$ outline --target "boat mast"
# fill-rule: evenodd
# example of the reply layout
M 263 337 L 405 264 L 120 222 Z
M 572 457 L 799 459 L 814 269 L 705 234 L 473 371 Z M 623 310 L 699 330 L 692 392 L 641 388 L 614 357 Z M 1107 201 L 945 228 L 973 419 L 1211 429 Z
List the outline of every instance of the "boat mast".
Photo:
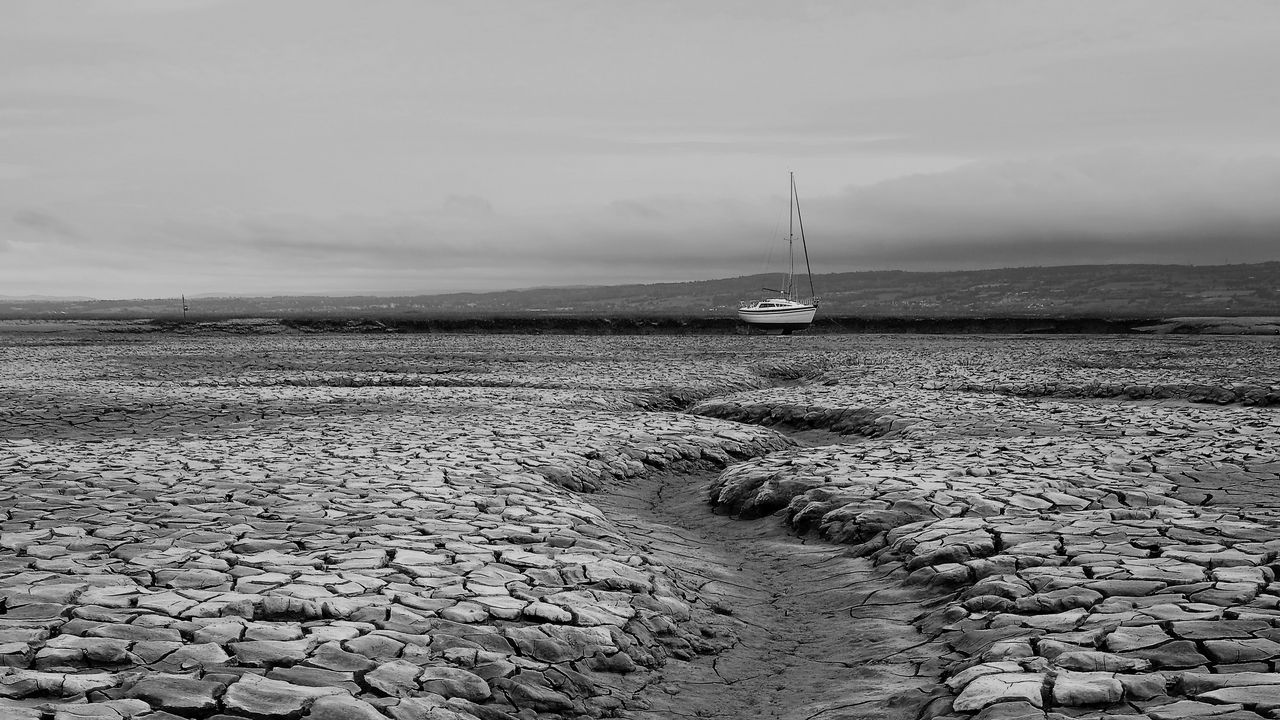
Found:
M 801 237 L 806 269 L 808 275 L 811 292 L 811 300 L 816 306 L 817 300 L 813 284 L 813 278 L 804 235 L 803 224 L 798 198 L 798 193 L 796 192 L 793 173 L 792 174 L 792 190 L 795 207 L 796 215 L 799 222 L 800 236 Z
M 790 180 L 789 203 L 789 226 L 788 245 L 790 266 L 785 286 L 786 295 L 788 300 L 795 301 L 794 281 L 795 265 L 793 249 L 794 233 L 795 211 L 795 193 L 794 172 L 789 172 Z

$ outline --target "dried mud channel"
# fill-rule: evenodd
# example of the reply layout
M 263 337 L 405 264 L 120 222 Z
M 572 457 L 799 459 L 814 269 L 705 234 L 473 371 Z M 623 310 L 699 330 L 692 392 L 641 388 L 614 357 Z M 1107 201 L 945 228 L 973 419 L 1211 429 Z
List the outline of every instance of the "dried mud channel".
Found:
M 775 518 L 740 519 L 713 512 L 706 500 L 711 474 L 669 474 L 638 479 L 592 501 L 649 553 L 674 570 L 700 603 L 715 612 L 705 636 L 720 651 L 683 660 L 671 659 L 655 676 L 643 697 L 652 707 L 626 716 L 647 720 L 661 718 L 782 718 L 798 720 L 831 720 L 864 718 L 915 719 L 928 702 L 940 671 L 934 664 L 946 650 L 931 642 L 911 622 L 926 610 L 919 596 L 900 589 L 900 578 L 848 554 L 844 547 L 797 536 Z

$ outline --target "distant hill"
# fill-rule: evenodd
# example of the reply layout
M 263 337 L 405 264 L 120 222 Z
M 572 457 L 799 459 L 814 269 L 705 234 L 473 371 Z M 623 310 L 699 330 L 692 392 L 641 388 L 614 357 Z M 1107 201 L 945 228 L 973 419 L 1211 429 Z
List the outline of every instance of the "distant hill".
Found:
M 20 296 L 0 295 L 0 303 L 20 303 L 43 302 L 79 302 L 92 301 L 93 298 L 82 296 L 62 296 L 30 295 Z
M 818 275 L 814 277 L 824 315 L 852 317 L 916 317 L 939 318 L 1001 317 L 1092 317 L 1257 316 L 1280 315 L 1280 262 L 1211 266 L 1159 265 L 1113 265 L 1034 267 L 938 272 L 877 271 Z M 741 301 L 760 297 L 762 286 L 777 286 L 777 275 L 756 275 L 735 278 L 676 283 L 526 289 L 511 291 L 394 297 L 372 296 L 342 297 L 290 296 L 252 298 L 223 297 L 187 298 L 192 318 L 241 317 L 344 317 L 483 316 L 541 314 L 601 316 L 731 316 Z M 89 318 L 182 317 L 181 303 L 176 298 L 156 300 L 0 300 L 0 318 L 84 317 Z

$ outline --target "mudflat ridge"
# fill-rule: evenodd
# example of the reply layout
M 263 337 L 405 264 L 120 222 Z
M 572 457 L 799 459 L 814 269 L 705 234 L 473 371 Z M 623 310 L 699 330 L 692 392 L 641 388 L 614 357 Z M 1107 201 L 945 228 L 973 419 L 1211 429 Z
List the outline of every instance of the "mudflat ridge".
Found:
M 1280 464 L 1274 403 L 1280 348 L 1272 337 L 664 337 L 287 335 L 96 337 L 9 333 L 0 339 L 0 717 L 22 718 L 364 718 L 777 717 L 782 718 L 1135 716 L 1261 718 L 1280 707 L 1280 588 L 1275 581 Z

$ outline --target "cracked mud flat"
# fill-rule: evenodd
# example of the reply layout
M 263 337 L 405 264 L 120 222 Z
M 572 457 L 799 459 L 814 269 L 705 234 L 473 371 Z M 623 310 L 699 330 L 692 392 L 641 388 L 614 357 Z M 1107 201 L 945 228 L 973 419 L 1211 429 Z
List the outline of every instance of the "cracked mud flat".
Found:
M 850 718 L 1273 717 L 1280 706 L 1280 585 L 1274 581 L 1278 558 L 1280 347 L 1272 338 L 903 337 L 605 338 L 486 336 L 132 336 L 75 332 L 5 333 L 0 345 L 0 718 L 67 718 L 456 718 L 703 717 Z
M 652 709 L 644 717 L 884 718 L 914 718 L 929 696 L 922 690 L 936 673 L 937 649 L 909 621 L 921 611 L 914 598 L 892 589 L 885 572 L 831 544 L 806 542 L 772 523 L 748 522 L 708 513 L 706 476 L 664 476 L 636 481 L 596 501 L 632 537 L 644 538 L 643 548 L 677 571 L 697 595 L 722 617 L 712 625 L 717 636 L 726 639 L 722 650 L 687 661 L 673 660 L 653 679 Z

